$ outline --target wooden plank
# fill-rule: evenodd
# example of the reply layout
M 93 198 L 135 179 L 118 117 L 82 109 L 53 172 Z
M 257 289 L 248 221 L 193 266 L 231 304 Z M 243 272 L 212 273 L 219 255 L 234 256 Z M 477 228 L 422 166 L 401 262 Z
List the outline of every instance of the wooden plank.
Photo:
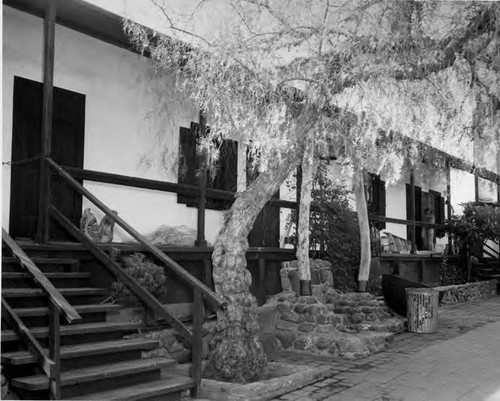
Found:
M 410 220 L 401 219 L 381 216 L 371 214 L 370 219 L 375 221 L 379 221 L 392 223 L 406 225 L 411 225 L 414 223 L 416 227 L 423 227 L 439 229 L 444 229 L 446 225 L 440 224 L 436 224 L 418 221 L 413 222 Z
M 21 264 L 33 277 L 35 281 L 47 294 L 56 305 L 65 318 L 70 323 L 76 321 L 81 320 L 81 316 L 76 311 L 67 301 L 62 295 L 44 275 L 25 253 L 9 235 L 3 228 L 2 231 L 2 239 L 6 245 L 10 248 L 14 256 L 18 259 Z
M 194 291 L 193 310 L 194 313 L 193 318 L 193 332 L 192 355 L 192 377 L 195 384 L 191 391 L 191 397 L 197 399 L 201 385 L 202 367 L 203 341 L 203 324 L 205 317 L 203 294 L 199 290 L 195 289 Z
M 115 262 L 101 250 L 86 236 L 73 226 L 73 224 L 55 208 L 51 205 L 51 215 L 65 230 L 83 244 L 119 281 L 123 282 L 132 293 L 136 296 L 159 317 L 164 319 L 190 343 L 192 343 L 192 333 L 185 327 L 183 323 L 170 314 L 166 308 L 148 291 L 141 286 L 136 280 L 127 273 Z
M 446 218 L 449 220 L 452 214 L 451 191 L 451 168 L 449 159 L 447 157 L 446 162 L 446 188 L 447 192 L 446 207 L 447 212 L 446 213 Z M 451 254 L 452 252 L 452 237 L 448 232 L 448 253 Z
M 120 322 L 116 323 L 110 322 L 100 322 L 98 323 L 87 323 L 72 325 L 61 326 L 60 332 L 62 336 L 91 334 L 98 333 L 103 333 L 120 331 L 127 332 L 140 330 L 141 322 Z M 48 327 L 32 327 L 30 333 L 36 338 L 47 338 L 48 334 Z M 17 340 L 17 336 L 15 332 L 11 330 L 2 330 L 1 337 L 2 342 L 5 341 L 12 341 Z
M 412 167 L 410 170 L 410 200 L 409 198 L 410 206 L 410 218 L 411 222 L 410 233 L 410 239 L 412 246 L 411 252 L 416 253 L 416 219 L 415 196 L 414 172 L 414 171 Z
M 127 387 L 122 387 L 115 389 L 73 397 L 72 400 L 98 400 L 121 401 L 139 401 L 144 399 L 159 400 L 165 400 L 172 399 L 176 399 L 173 393 L 192 388 L 194 384 L 192 379 L 187 377 L 174 375 L 169 375 L 155 381 L 150 381 Z
M 194 244 L 199 247 L 203 247 L 207 245 L 205 237 L 206 194 L 207 174 L 207 157 L 206 153 L 203 153 L 200 169 L 196 174 L 197 181 L 199 190 L 197 210 L 197 238 Z M 200 109 L 199 116 L 199 131 L 200 135 L 205 135 L 206 125 L 206 119 L 204 114 Z
M 108 354 L 131 351 L 132 350 L 148 350 L 157 348 L 159 344 L 157 340 L 149 340 L 140 338 L 132 339 L 125 339 L 87 343 L 73 345 L 61 346 L 60 359 L 69 359 Z M 25 365 L 35 362 L 33 355 L 29 352 L 25 351 L 15 351 L 11 352 L 1 352 L 2 363 L 6 363 L 14 365 Z
M 188 273 L 176 262 L 167 256 L 152 243 L 143 236 L 118 215 L 116 215 L 102 202 L 90 192 L 81 185 L 57 164 L 50 157 L 47 162 L 78 192 L 85 196 L 107 215 L 112 216 L 116 223 L 135 239 L 139 242 L 144 245 L 146 249 L 150 252 L 192 287 L 197 288 L 205 294 L 207 301 L 213 303 L 219 307 L 223 307 L 227 304 L 221 297 L 211 290 L 200 281 Z M 59 213 L 52 205 L 51 210 L 54 214 Z M 66 220 L 64 216 L 60 215 Z
M 67 166 L 63 166 L 64 170 L 68 172 L 74 178 L 91 181 L 131 187 L 175 193 L 188 196 L 197 196 L 199 192 L 199 187 L 194 185 L 175 183 L 116 174 Z M 230 191 L 221 190 L 210 188 L 206 188 L 206 197 L 219 200 L 234 200 L 235 193 Z M 296 209 L 296 202 L 278 199 L 271 199 L 268 203 L 273 206 L 292 209 Z M 314 204 L 310 207 L 314 209 Z
M 44 31 L 43 74 L 44 80 L 43 84 L 41 148 L 40 153 L 41 158 L 40 165 L 39 199 L 36 237 L 38 242 L 47 243 L 49 234 L 49 227 L 48 208 L 50 201 L 50 171 L 45 161 L 45 157 L 49 157 L 51 153 L 52 117 L 53 106 L 54 76 L 55 39 L 56 1 L 50 1 L 46 7 L 44 19 Z
M 156 357 L 154 358 L 146 358 L 114 363 L 110 364 L 93 366 L 65 371 L 61 373 L 61 382 L 62 386 L 69 386 L 84 383 L 90 383 L 97 380 L 103 379 L 103 377 L 110 378 L 137 374 L 148 371 L 158 370 L 164 368 L 171 367 L 176 363 L 172 359 L 168 359 L 164 357 Z M 48 378 L 43 375 L 34 375 L 36 376 L 17 377 L 12 380 L 12 386 L 32 391 L 45 390 L 49 388 Z
M 14 330 L 28 348 L 33 354 L 37 363 L 45 374 L 49 377 L 52 370 L 53 361 L 49 359 L 38 341 L 11 308 L 2 297 L 2 319 L 6 319 L 14 328 Z
M 49 302 L 49 334 L 48 338 L 49 348 L 49 357 L 53 363 L 50 370 L 49 381 L 49 395 L 51 400 L 57 400 L 61 399 L 61 379 L 60 372 L 61 374 L 60 363 L 60 321 L 59 312 L 56 304 Z
M 41 289 L 31 288 L 7 288 L 3 290 L 3 296 L 6 298 L 16 298 L 35 297 L 44 296 L 45 292 Z M 78 296 L 103 295 L 103 296 L 108 294 L 108 290 L 104 288 L 82 287 L 76 288 L 61 288 L 59 292 L 63 295 L 68 296 Z
M 259 275 L 258 299 L 260 305 L 265 303 L 266 299 L 266 285 L 265 287 L 266 281 L 266 263 L 265 259 L 261 257 L 258 261 Z

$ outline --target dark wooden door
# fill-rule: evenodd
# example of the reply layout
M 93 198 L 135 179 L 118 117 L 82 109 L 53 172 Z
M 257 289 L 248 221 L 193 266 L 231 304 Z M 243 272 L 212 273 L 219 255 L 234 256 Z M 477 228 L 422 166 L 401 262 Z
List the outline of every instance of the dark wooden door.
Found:
M 421 187 L 415 185 L 415 196 L 413 201 L 415 205 L 415 221 L 422 221 L 422 192 Z M 410 203 L 411 195 L 410 185 L 406 183 L 406 202 L 407 216 L 407 220 L 411 220 L 411 207 Z M 422 227 L 417 226 L 415 232 L 416 237 L 415 240 L 416 246 L 418 250 L 421 250 L 423 245 L 422 236 Z M 407 239 L 411 238 L 410 230 L 411 230 L 410 226 L 407 226 Z
M 14 237 L 23 238 L 34 238 L 36 231 L 38 211 L 39 160 L 21 162 L 39 155 L 42 117 L 42 103 L 43 85 L 38 82 L 18 77 L 14 77 L 13 119 L 12 162 L 10 216 L 10 232 Z M 52 159 L 63 165 L 83 168 L 84 137 L 85 119 L 85 95 L 59 88 L 54 88 L 53 107 Z M 52 202 L 69 218 L 77 225 L 81 217 L 82 203 L 81 196 L 77 194 L 58 178 L 54 177 L 51 183 L 51 190 Z M 50 230 L 50 240 L 64 240 L 68 238 L 60 228 L 52 224 Z

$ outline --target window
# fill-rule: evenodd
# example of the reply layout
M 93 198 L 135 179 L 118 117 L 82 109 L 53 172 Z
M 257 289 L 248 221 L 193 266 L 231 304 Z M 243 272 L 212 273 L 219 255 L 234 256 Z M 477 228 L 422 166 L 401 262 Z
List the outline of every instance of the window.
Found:
M 208 174 L 207 183 L 207 188 L 236 192 L 237 186 L 237 168 L 238 162 L 237 158 L 238 148 L 238 142 L 230 140 L 222 140 L 220 147 L 220 154 L 217 163 L 213 168 L 216 174 Z M 192 122 L 190 128 L 181 127 L 179 135 L 179 153 L 178 182 L 184 184 L 197 185 L 196 178 L 196 172 L 199 168 L 201 164 L 200 157 L 197 152 L 197 146 L 199 135 L 199 127 L 197 123 Z M 206 208 L 221 210 L 229 208 L 232 203 L 231 201 L 214 199 L 207 196 Z M 182 195 L 178 195 L 178 203 L 184 203 L 188 206 L 197 206 L 196 198 Z
M 367 197 L 368 213 L 371 214 L 386 217 L 386 197 L 385 182 L 381 180 L 380 176 L 375 174 L 369 173 L 367 183 Z M 381 222 L 376 221 L 372 224 L 379 230 L 386 229 L 386 222 Z

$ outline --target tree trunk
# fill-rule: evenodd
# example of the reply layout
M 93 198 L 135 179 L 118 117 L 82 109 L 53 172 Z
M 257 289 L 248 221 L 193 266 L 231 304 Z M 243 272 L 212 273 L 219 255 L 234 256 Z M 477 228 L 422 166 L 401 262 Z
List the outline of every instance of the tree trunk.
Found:
M 302 161 L 302 178 L 300 194 L 299 205 L 299 214 L 297 236 L 297 248 L 296 255 L 298 263 L 298 269 L 300 284 L 300 291 L 301 295 L 311 295 L 311 276 L 309 258 L 309 231 L 310 209 L 313 181 L 316 164 L 314 160 L 314 139 L 310 139 L 306 144 Z
M 353 179 L 353 190 L 355 197 L 356 206 L 360 235 L 361 254 L 358 278 L 359 284 L 359 292 L 365 292 L 367 284 L 369 278 L 371 258 L 371 253 L 370 242 L 371 244 L 370 230 L 366 199 L 365 194 L 363 173 L 360 169 L 356 169 Z
M 212 256 L 213 266 L 213 278 L 216 292 L 224 296 L 228 303 L 226 310 L 217 310 L 217 332 L 212 343 L 213 349 L 209 356 L 208 376 L 241 383 L 262 377 L 267 368 L 267 360 L 259 338 L 259 329 L 255 297 L 250 294 L 251 274 L 247 269 L 246 254 L 248 247 L 248 236 L 258 214 L 299 162 L 303 150 L 302 146 L 296 146 L 280 159 L 271 164 L 266 172 L 261 173 L 255 181 L 242 193 L 238 195 L 233 205 L 226 215 L 224 224 L 215 243 Z

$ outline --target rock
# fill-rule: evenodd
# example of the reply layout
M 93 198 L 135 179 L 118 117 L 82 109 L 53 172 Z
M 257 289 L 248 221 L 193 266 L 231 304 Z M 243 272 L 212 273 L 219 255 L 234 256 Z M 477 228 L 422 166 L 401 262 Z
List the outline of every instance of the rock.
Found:
M 260 329 L 261 333 L 268 333 L 273 331 L 275 326 L 276 318 L 276 308 L 272 305 L 266 304 L 259 308 L 258 309 L 258 317 Z
M 292 331 L 286 331 L 282 330 L 280 331 L 276 331 L 275 334 L 276 337 L 280 342 L 283 348 L 286 349 L 292 346 L 294 341 L 296 337 L 296 333 Z
M 178 226 L 174 226 L 162 225 L 145 237 L 155 244 L 162 245 L 190 246 L 194 246 L 194 243 L 197 237 L 196 230 L 188 227 L 184 225 Z
M 314 345 L 315 345 L 317 349 L 322 350 L 329 348 L 331 344 L 334 340 L 331 338 L 323 336 L 318 336 L 314 341 Z
M 330 317 L 330 321 L 332 325 L 338 325 L 343 323 L 343 319 L 342 316 L 335 314 L 331 314 Z
M 263 346 L 265 354 L 268 355 L 275 353 L 284 349 L 281 342 L 276 338 L 274 334 L 266 333 L 261 338 L 261 342 Z
M 329 324 L 330 322 L 330 316 L 328 315 L 323 315 L 321 314 L 316 316 L 316 322 L 319 324 Z
M 276 329 L 281 330 L 295 331 L 296 330 L 297 326 L 296 324 L 291 322 L 282 320 L 278 320 L 275 325 Z
M 298 350 L 308 350 L 312 348 L 313 346 L 312 336 L 302 336 L 298 338 L 297 338 L 294 343 L 294 348 Z
M 316 332 L 319 333 L 327 333 L 333 331 L 334 331 L 334 327 L 328 324 L 329 325 L 317 325 L 316 328 Z
M 306 315 L 302 315 L 305 316 L 305 321 L 309 323 L 314 323 L 316 322 L 315 317 L 315 316 L 308 314 Z
M 351 316 L 350 320 L 351 318 L 352 323 L 361 323 L 363 320 L 363 315 L 360 313 L 355 313 Z
M 287 302 L 281 302 L 276 306 L 276 310 L 280 313 L 284 313 L 289 312 L 291 311 L 290 304 Z
M 298 323 L 300 319 L 298 314 L 291 312 L 285 312 L 287 313 L 283 313 L 280 317 L 280 319 L 291 322 Z
M 321 305 L 317 304 L 315 304 L 307 306 L 307 313 L 311 314 L 312 315 L 317 315 L 323 313 L 323 309 Z
M 306 312 L 307 306 L 304 304 L 297 304 L 296 306 L 295 304 L 294 310 L 297 314 L 298 313 L 302 314 Z
M 306 323 L 301 323 L 298 327 L 297 329 L 302 332 L 312 332 L 314 331 L 316 327 L 314 324 Z

